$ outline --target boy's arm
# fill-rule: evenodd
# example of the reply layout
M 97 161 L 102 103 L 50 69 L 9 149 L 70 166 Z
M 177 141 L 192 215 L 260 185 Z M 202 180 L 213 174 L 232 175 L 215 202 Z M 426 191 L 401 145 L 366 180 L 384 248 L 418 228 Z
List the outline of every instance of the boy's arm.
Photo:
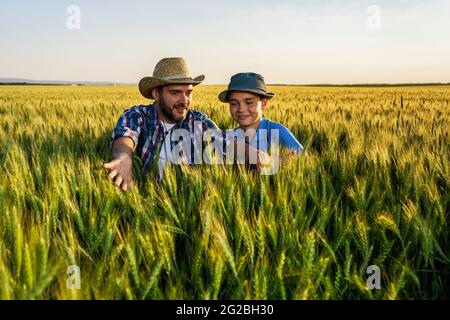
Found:
M 291 154 L 295 154 L 295 153 L 299 154 L 303 152 L 303 147 L 289 129 L 283 126 L 280 130 L 280 145 L 292 151 Z
M 226 158 L 229 153 L 227 151 L 228 148 L 234 150 L 234 159 L 228 159 L 234 162 L 238 162 L 245 159 L 245 162 L 249 162 L 251 156 L 253 161 L 256 161 L 258 168 L 262 166 L 266 160 L 268 156 L 267 154 L 242 141 L 233 139 L 234 135 L 227 135 L 227 130 L 220 130 L 216 124 L 210 119 L 206 115 L 202 114 L 200 119 L 204 122 L 206 129 L 210 131 L 212 137 L 220 143 L 217 144 L 222 144 L 225 150 L 217 150 L 222 152 L 221 156 Z M 242 152 L 243 149 L 245 153 L 240 155 L 239 152 Z M 227 164 L 229 161 L 224 160 Z

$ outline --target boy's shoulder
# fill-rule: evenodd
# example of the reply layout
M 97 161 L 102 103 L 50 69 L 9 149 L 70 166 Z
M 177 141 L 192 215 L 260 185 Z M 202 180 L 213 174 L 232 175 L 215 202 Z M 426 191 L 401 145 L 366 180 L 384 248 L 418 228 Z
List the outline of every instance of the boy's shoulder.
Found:
M 264 118 L 261 121 L 260 129 L 274 129 L 285 130 L 289 131 L 289 129 L 287 127 L 280 123 Z
M 302 152 L 303 148 L 303 147 L 290 130 L 285 126 L 280 123 L 273 121 L 265 119 L 265 124 L 263 124 L 268 131 L 269 132 L 271 132 L 271 130 L 278 130 L 281 145 L 282 145 L 290 149 L 292 149 L 298 152 Z

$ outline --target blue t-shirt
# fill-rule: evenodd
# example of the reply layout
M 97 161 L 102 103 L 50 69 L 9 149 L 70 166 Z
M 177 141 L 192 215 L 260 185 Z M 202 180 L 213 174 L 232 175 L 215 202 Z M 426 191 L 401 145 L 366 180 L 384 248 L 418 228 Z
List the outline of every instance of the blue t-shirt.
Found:
M 256 133 L 252 140 L 248 143 L 255 148 L 262 151 L 267 152 L 270 148 L 273 143 L 278 144 L 279 147 L 284 147 L 295 151 L 300 154 L 303 150 L 303 147 L 300 143 L 290 131 L 288 128 L 279 123 L 275 122 L 262 118 L 256 131 Z M 234 129 L 238 130 L 239 128 Z

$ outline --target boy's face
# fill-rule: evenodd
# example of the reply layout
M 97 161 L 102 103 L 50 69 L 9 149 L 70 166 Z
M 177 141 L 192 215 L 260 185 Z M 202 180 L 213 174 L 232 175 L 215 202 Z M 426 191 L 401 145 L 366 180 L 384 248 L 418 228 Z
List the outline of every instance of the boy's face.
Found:
M 253 124 L 257 123 L 262 117 L 262 112 L 265 108 L 267 104 L 267 99 L 251 93 L 247 92 L 235 91 L 229 92 L 229 100 L 230 112 L 235 121 L 239 123 L 240 127 L 245 128 L 249 127 Z

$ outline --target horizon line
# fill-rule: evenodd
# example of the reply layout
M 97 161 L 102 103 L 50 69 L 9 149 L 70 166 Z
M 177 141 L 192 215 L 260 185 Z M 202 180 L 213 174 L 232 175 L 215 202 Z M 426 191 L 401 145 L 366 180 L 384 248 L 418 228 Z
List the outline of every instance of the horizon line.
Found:
M 0 78 L 0 85 L 53 85 L 59 85 L 92 86 L 137 86 L 138 83 L 119 82 L 111 81 L 93 81 L 65 80 L 38 80 L 23 78 L 4 77 L 6 78 Z M 267 86 L 296 86 L 339 87 L 343 87 L 347 86 L 354 87 L 361 86 L 365 87 L 370 86 L 443 86 L 450 85 L 450 82 L 395 82 L 391 83 L 387 82 L 374 83 L 368 82 L 363 83 L 267 83 Z M 212 83 L 208 84 L 202 84 L 202 86 L 226 86 L 229 84 L 217 83 Z

